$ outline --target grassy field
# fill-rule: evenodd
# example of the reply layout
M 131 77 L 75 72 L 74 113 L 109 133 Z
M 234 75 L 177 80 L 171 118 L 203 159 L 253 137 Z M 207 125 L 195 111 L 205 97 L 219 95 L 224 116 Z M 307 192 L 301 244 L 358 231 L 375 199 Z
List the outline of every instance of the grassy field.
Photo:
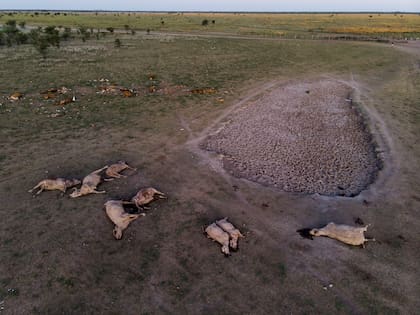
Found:
M 414 314 L 418 309 L 418 278 L 419 174 L 420 90 L 420 56 L 407 50 L 405 46 L 355 42 L 184 37 L 139 32 L 135 35 L 117 34 L 83 42 L 77 39 L 62 43 L 60 50 L 51 47 L 45 60 L 29 45 L 0 48 L 0 189 L 2 227 L 0 233 L 0 314 L 155 314 L 174 313 L 247 314 L 312 313 L 343 314 Z M 187 143 L 239 100 L 267 82 L 284 82 L 316 79 L 321 76 L 357 82 L 361 89 L 360 103 L 372 109 L 384 120 L 393 143 L 395 170 L 379 196 L 365 202 L 359 199 L 320 200 L 309 196 L 286 194 L 233 178 L 226 180 L 188 149 Z M 13 15 L 13 19 L 24 20 L 29 24 L 84 25 L 99 28 L 111 26 L 184 31 L 202 31 L 201 19 L 217 20 L 204 31 L 238 31 L 237 25 L 257 23 L 265 32 L 268 28 L 257 19 L 276 19 L 279 31 L 307 30 L 314 27 L 314 19 L 328 20 L 329 15 L 317 15 L 311 21 L 295 20 L 292 30 L 283 29 L 281 17 L 302 19 L 294 15 L 155 15 L 126 14 L 70 15 L 64 17 Z M 125 159 L 139 170 L 127 178 L 101 185 L 108 193 L 73 200 L 54 192 L 45 192 L 35 199 L 27 191 L 43 178 L 58 176 L 82 177 L 89 172 L 118 159 Z M 101 207 L 109 198 L 128 198 L 140 188 L 152 185 L 168 194 L 168 200 L 154 203 L 146 217 L 132 223 L 120 242 L 112 238 L 112 226 Z M 365 249 L 351 248 L 328 239 L 304 240 L 295 232 L 298 228 L 330 222 L 353 224 L 356 216 L 373 225 L 369 230 L 378 241 Z M 240 250 L 226 260 L 217 247 L 202 235 L 202 226 L 227 215 L 247 235 L 240 243 Z M 62 86 L 68 87 L 78 100 L 64 107 L 55 105 L 56 100 L 43 100 L 39 91 Z M 131 98 L 98 94 L 101 79 L 139 91 L 139 95 Z M 375 16 L 371 19 L 393 20 L 410 19 L 416 29 L 418 15 Z M 216 94 L 196 95 L 188 92 L 197 88 L 215 88 Z M 6 98 L 14 91 L 22 92 L 25 98 L 12 103 Z M 115 37 L 121 38 L 122 47 L 114 48 Z M 157 93 L 148 93 L 150 85 L 157 86 Z M 354 15 L 345 18 L 364 18 Z
M 195 13 L 81 13 L 63 13 L 53 12 L 49 13 L 43 12 L 30 12 L 28 13 L 18 13 L 10 15 L 3 13 L 0 17 L 0 24 L 12 18 L 18 21 L 24 21 L 31 25 L 80 26 L 91 28 L 103 28 L 112 27 L 123 30 L 126 25 L 136 30 L 170 31 L 193 32 L 228 32 L 237 34 L 270 36 L 279 37 L 292 37 L 297 36 L 310 38 L 317 36 L 340 34 L 341 35 L 361 35 L 373 37 L 390 37 L 395 38 L 420 37 L 420 14 L 380 14 L 376 13 L 352 14 L 335 13 L 331 14 L 253 14 Z M 202 20 L 208 20 L 208 26 L 202 26 Z

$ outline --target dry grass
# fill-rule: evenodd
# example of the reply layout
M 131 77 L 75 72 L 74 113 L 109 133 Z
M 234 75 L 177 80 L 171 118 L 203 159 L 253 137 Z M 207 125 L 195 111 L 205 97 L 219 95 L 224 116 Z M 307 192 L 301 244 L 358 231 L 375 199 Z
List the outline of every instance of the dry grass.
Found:
M 240 34 L 250 34 L 270 36 L 311 36 L 315 34 L 340 34 L 377 36 L 401 38 L 406 37 L 420 37 L 420 14 L 380 14 L 374 13 L 352 14 L 267 14 L 211 13 L 83 13 L 69 13 L 57 15 L 42 13 L 36 15 L 32 12 L 8 15 L 4 14 L 0 18 L 0 23 L 13 19 L 26 22 L 31 25 L 48 25 L 76 27 L 82 25 L 94 29 L 112 27 L 123 30 L 126 24 L 131 28 L 139 30 L 150 29 L 154 31 L 180 31 L 189 32 L 193 31 L 208 32 L 226 32 Z M 208 26 L 201 26 L 203 19 L 210 21 Z

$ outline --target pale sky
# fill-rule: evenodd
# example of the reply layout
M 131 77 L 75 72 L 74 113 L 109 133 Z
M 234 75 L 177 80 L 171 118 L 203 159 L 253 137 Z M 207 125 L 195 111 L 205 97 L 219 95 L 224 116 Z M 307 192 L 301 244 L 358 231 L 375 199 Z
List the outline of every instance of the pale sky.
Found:
M 119 10 L 123 11 L 127 10 L 140 11 L 395 11 L 420 12 L 420 0 L 209 0 L 205 1 L 195 0 L 126 0 L 113 1 L 109 0 L 0 0 L 0 9 L 6 10 L 9 9 L 26 9 L 73 10 Z

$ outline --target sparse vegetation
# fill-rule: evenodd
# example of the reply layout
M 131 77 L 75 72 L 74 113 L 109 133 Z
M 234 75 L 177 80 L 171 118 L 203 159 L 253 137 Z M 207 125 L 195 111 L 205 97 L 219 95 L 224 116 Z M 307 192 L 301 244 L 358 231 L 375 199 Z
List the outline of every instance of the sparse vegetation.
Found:
M 417 56 L 403 51 L 408 45 L 340 41 L 249 39 L 205 35 L 209 31 L 259 35 L 292 36 L 298 32 L 302 37 L 323 34 L 333 27 L 362 27 L 368 15 L 319 14 L 309 20 L 307 15 L 281 15 L 205 14 L 218 21 L 207 28 L 202 26 L 203 14 L 142 14 L 106 13 L 28 14 L 20 13 L 1 16 L 1 24 L 10 19 L 27 21 L 28 44 L 45 45 L 46 61 L 29 45 L 0 46 L 0 145 L 0 198 L 7 207 L 1 207 L 0 301 L 5 313 L 28 314 L 69 314 L 226 313 L 279 314 L 390 313 L 413 314 L 419 309 L 411 279 L 418 279 L 419 270 L 400 266 L 416 266 L 417 221 L 420 151 L 418 140 L 420 116 L 418 107 L 420 75 Z M 290 195 L 220 175 L 190 151 L 191 141 L 232 106 L 254 91 L 262 92 L 267 83 L 306 80 L 325 75 L 362 86 L 361 102 L 382 117 L 395 143 L 399 169 L 384 186 L 397 189 L 374 200 L 325 200 L 315 197 Z M 129 179 L 106 183 L 109 194 L 91 196 L 76 202 L 53 192 L 34 198 L 26 191 L 42 178 L 52 176 L 83 176 L 98 166 L 124 158 L 139 169 Z M 107 198 L 125 198 L 144 185 L 157 185 L 168 194 L 168 200 L 147 211 L 147 216 L 132 225 L 121 241 L 115 241 L 110 230 L 112 226 L 101 209 Z M 352 223 L 352 218 L 361 215 L 366 223 L 374 223 L 373 236 L 382 241 L 364 248 L 351 249 L 326 239 L 309 240 L 300 238 L 294 231 L 298 225 L 321 223 L 327 217 Z M 225 259 L 214 245 L 202 235 L 202 226 L 228 215 L 246 234 L 237 254 Z M 70 89 L 66 97 L 75 95 L 78 101 L 64 106 L 55 105 L 58 99 L 43 99 L 39 92 L 63 86 Z M 407 28 L 417 29 L 411 15 L 397 16 L 381 14 L 369 20 L 377 26 L 391 18 L 397 30 L 401 19 Z M 165 18 L 165 30 L 197 31 L 201 36 L 168 36 L 163 31 L 147 36 L 145 29 L 159 30 L 161 17 Z M 136 89 L 136 96 L 123 98 L 118 89 L 118 95 L 97 93 L 101 87 L 115 85 Z M 84 43 L 79 26 L 95 29 L 97 40 Z M 16 90 L 25 96 L 17 102 L 10 102 L 7 97 Z M 124 32 L 124 23 L 139 31 L 133 36 Z M 103 36 L 109 26 L 115 27 L 115 36 Z M 63 25 L 63 29 L 45 29 L 48 24 Z M 63 42 L 55 49 L 56 30 Z M 117 38 L 125 49 L 113 49 Z M 313 97 L 317 91 L 302 92 L 304 97 Z M 0 31 L 0 40 L 6 45 L 6 33 Z M 192 93 L 210 88 L 212 93 Z M 354 21 L 340 24 L 340 18 Z M 394 212 L 402 208 L 403 216 Z M 335 211 L 325 213 L 333 205 Z M 273 147 L 281 143 L 267 143 Z
M 144 13 L 135 15 L 127 13 L 114 14 L 102 13 L 91 13 L 77 14 L 73 13 L 49 16 L 44 14 L 28 13 L 21 12 L 12 15 L 15 21 L 24 21 L 32 25 L 57 25 L 70 26 L 81 25 L 88 28 L 92 27 L 106 29 L 111 33 L 116 29 L 124 29 L 127 24 L 133 29 L 146 29 L 163 21 L 166 29 L 173 31 L 204 31 L 203 22 L 207 19 L 207 25 L 212 24 L 210 31 L 226 32 L 242 34 L 278 36 L 293 38 L 297 35 L 301 38 L 310 38 L 314 35 L 325 37 L 336 35 L 383 37 L 401 38 L 410 37 L 420 37 L 420 23 L 418 14 L 388 14 L 372 15 L 371 19 L 368 14 L 347 14 L 343 13 L 331 14 L 317 14 L 315 19 L 309 14 L 229 14 L 217 13 L 213 14 L 212 19 L 204 18 L 199 14 L 168 14 L 160 13 L 152 14 Z M 0 18 L 0 23 L 4 22 L 11 18 L 8 14 Z

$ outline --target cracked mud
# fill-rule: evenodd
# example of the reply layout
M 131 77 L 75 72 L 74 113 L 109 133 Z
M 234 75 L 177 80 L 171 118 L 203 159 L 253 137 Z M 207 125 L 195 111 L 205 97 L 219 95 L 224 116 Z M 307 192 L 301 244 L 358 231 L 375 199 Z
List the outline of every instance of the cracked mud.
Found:
M 374 143 L 361 115 L 348 99 L 352 90 L 344 84 L 331 80 L 322 80 L 316 82 L 285 85 L 275 89 L 234 112 L 226 123 L 214 133 L 208 136 L 199 146 L 203 149 L 215 152 L 222 156 L 224 168 L 233 175 L 288 192 L 329 195 L 334 196 L 355 196 L 365 189 L 374 181 L 382 163 L 377 156 Z

